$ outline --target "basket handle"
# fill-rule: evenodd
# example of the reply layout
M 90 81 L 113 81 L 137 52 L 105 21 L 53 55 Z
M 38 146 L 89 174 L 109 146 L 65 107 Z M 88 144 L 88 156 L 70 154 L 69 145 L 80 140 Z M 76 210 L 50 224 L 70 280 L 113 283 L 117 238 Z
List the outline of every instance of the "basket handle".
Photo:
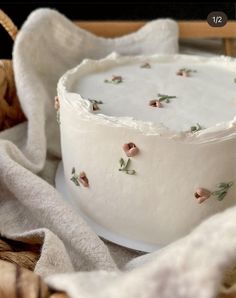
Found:
M 10 18 L 10 17 L 3 12 L 4 11 L 0 9 L 0 24 L 1 24 L 4 29 L 5 27 L 5 29 L 11 37 L 13 41 L 14 41 L 18 32 L 18 28 L 16 26 Z

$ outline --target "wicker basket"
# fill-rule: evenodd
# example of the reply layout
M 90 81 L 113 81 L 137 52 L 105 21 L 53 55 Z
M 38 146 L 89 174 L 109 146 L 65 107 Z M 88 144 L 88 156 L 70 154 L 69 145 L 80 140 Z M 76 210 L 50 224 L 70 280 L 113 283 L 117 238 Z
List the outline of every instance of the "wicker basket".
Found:
M 26 119 L 21 109 L 15 86 L 12 62 L 11 60 L 0 60 L 0 131 L 13 126 L 24 121 Z M 0 24 L 4 27 L 14 41 L 17 34 L 17 28 L 9 17 L 0 9 Z
M 40 277 L 32 271 L 35 267 L 36 263 L 40 257 L 40 253 L 42 244 L 36 243 L 34 238 L 28 240 L 27 244 L 19 241 L 10 240 L 0 236 L 0 297 L 3 298 L 17 298 L 15 297 L 30 298 L 38 297 L 43 298 L 69 298 L 65 293 L 57 293 L 54 291 L 49 289 L 48 287 Z

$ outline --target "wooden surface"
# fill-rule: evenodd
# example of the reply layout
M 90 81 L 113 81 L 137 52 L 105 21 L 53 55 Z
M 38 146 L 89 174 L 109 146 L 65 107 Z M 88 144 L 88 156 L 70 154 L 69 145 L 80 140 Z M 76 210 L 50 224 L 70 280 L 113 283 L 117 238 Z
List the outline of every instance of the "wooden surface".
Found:
M 210 27 L 206 21 L 178 21 L 179 29 L 179 35 L 181 39 L 190 39 L 221 38 L 223 41 L 224 50 L 225 54 L 231 56 L 235 56 L 235 51 L 234 40 L 236 37 L 236 21 L 230 21 L 223 27 Z M 120 37 L 127 34 L 132 33 L 138 30 L 145 25 L 146 21 L 75 21 L 75 24 L 86 30 L 87 30 L 98 36 L 110 38 Z
M 206 21 L 178 21 L 180 38 L 236 38 L 236 21 L 230 21 L 223 27 L 210 27 Z M 134 32 L 138 30 L 145 25 L 146 21 L 75 21 L 75 24 L 86 30 L 90 31 L 99 36 L 110 37 L 118 37 L 130 33 Z

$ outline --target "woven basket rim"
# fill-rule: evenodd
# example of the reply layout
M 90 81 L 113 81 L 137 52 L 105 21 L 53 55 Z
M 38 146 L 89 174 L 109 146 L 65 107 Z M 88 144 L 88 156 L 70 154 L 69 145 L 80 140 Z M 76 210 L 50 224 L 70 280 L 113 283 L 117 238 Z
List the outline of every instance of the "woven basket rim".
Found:
M 2 26 L 8 33 L 12 39 L 14 41 L 18 32 L 18 28 L 17 27 L 9 16 L 1 9 L 0 10 L 0 23 Z

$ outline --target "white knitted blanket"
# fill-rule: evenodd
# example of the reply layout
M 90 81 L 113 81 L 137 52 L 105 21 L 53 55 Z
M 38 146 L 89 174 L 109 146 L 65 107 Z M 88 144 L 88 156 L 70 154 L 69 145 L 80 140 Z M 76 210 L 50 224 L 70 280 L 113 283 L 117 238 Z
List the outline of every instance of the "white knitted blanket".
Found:
M 60 194 L 54 188 L 55 171 L 61 157 L 59 132 L 55 117 L 53 103 L 58 79 L 66 70 L 75 66 L 84 58 L 101 58 L 113 51 L 123 54 L 177 53 L 178 49 L 178 33 L 177 24 L 171 20 L 159 20 L 150 22 L 137 32 L 114 40 L 97 37 L 77 27 L 70 21 L 56 11 L 48 9 L 39 9 L 32 13 L 22 27 L 15 42 L 13 53 L 13 63 L 17 88 L 22 107 L 29 121 L 0 133 L 0 232 L 6 237 L 26 242 L 33 239 L 35 243 L 42 243 L 42 251 L 34 271 L 43 277 L 48 285 L 58 290 L 65 290 L 70 297 L 110 297 L 128 298 L 148 297 L 171 298 L 175 297 L 208 298 L 215 297 L 220 290 L 224 272 L 233 262 L 236 255 L 236 209 L 232 208 L 207 220 L 199 226 L 188 236 L 155 253 L 140 256 L 136 253 L 112 244 L 105 243 L 96 236 L 79 215 L 74 212 L 64 201 Z

